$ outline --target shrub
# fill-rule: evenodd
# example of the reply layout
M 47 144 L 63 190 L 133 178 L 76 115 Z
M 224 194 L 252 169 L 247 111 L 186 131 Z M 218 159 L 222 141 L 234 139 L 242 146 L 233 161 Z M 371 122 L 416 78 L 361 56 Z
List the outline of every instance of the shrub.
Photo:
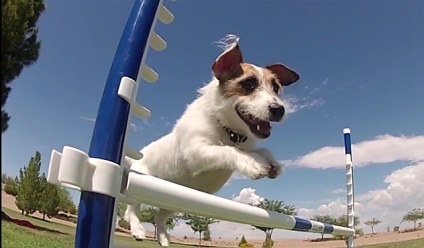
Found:
M 13 178 L 9 177 L 8 176 L 5 180 L 5 182 L 4 189 L 7 194 L 14 196 L 16 196 L 18 192 L 18 184 Z
M 127 230 L 130 230 L 130 226 L 128 222 L 123 219 L 121 219 L 118 221 L 118 225 L 123 228 Z
M 400 228 L 398 227 L 400 226 L 396 226 L 393 228 L 394 232 L 398 232 Z
M 252 244 L 248 243 L 244 243 L 238 246 L 241 248 L 252 248 L 255 246 Z
M 206 241 L 210 241 L 212 240 L 211 237 L 211 233 L 208 227 L 208 230 L 207 230 L 203 232 L 203 236 L 202 240 Z
M 355 230 L 355 236 L 363 236 L 364 234 L 364 233 L 362 228 L 359 228 Z
M 240 248 L 241 246 L 242 245 L 248 243 L 244 236 L 243 235 L 238 245 Z
M 272 248 L 274 244 L 274 241 L 270 239 L 266 239 L 263 243 L 262 247 L 265 248 Z
M 265 240 L 262 245 L 263 248 L 272 248 L 274 244 L 274 242 L 271 237 L 271 235 L 267 234 Z
M 4 188 L 5 192 L 10 195 L 15 196 L 17 195 L 17 189 L 14 185 L 6 184 Z
M 75 205 L 71 206 L 70 205 L 69 212 L 69 213 L 73 215 L 77 214 L 77 210 Z

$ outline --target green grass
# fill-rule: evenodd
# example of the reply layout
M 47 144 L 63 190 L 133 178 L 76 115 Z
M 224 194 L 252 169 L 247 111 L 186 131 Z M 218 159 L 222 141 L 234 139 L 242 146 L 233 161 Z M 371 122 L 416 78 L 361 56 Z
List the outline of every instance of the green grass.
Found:
M 3 211 L 12 218 L 30 221 L 33 224 L 42 228 L 44 230 L 33 230 L 29 228 L 19 226 L 13 223 L 2 221 L 2 239 L 1 248 L 36 248 L 40 247 L 47 248 L 74 248 L 75 228 L 73 227 L 48 221 L 44 221 L 37 218 L 25 216 L 15 211 L 6 208 L 2 208 Z M 150 240 L 136 241 L 132 238 L 115 235 L 115 241 L 117 247 L 134 248 L 161 248 L 156 242 Z M 172 247 L 179 248 L 190 248 L 194 246 L 176 244 L 172 244 Z
M 48 221 L 44 221 L 36 218 L 24 216 L 17 212 L 6 208 L 1 209 L 12 218 L 16 218 L 29 221 L 33 224 L 40 227 L 40 230 L 35 230 L 19 226 L 13 223 L 2 221 L 2 229 L 1 233 L 2 237 L 1 248 L 36 248 L 40 247 L 47 248 L 70 248 L 74 247 L 75 229 L 74 227 L 69 226 Z M 150 240 L 136 241 L 132 238 L 115 235 L 115 240 L 117 247 L 136 248 L 161 248 L 156 242 Z M 364 246 L 360 246 L 363 248 L 424 248 L 424 238 L 412 240 L 394 243 Z M 171 247 L 176 248 L 191 248 L 195 246 L 175 244 L 171 244 Z
M 422 239 L 419 239 L 404 241 L 394 243 L 380 244 L 375 245 L 361 246 L 363 248 L 423 248 L 424 246 L 424 238 L 420 238 Z
M 61 248 L 73 247 L 74 239 L 72 235 L 67 234 L 63 234 L 51 233 L 48 231 L 38 231 L 16 225 L 17 224 L 2 221 L 2 232 L 1 230 L 2 239 L 1 246 L 5 248 L 32 248 L 36 247 Z

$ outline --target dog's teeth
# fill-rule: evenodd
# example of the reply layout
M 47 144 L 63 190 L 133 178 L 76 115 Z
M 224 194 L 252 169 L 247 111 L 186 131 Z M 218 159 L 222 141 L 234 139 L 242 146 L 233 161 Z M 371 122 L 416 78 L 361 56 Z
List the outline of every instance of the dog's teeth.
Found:
M 257 131 L 260 131 L 260 125 L 257 125 L 256 127 Z

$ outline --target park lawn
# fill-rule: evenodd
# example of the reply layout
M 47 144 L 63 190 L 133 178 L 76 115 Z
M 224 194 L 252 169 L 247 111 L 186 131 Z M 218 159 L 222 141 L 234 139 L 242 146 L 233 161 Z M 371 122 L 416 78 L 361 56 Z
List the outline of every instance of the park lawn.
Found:
M 2 229 L 1 233 L 2 237 L 1 248 L 36 248 L 40 247 L 47 248 L 70 248 L 74 247 L 75 229 L 74 227 L 48 221 L 44 221 L 33 217 L 24 216 L 17 212 L 6 208 L 1 209 L 12 218 L 27 220 L 37 226 L 41 227 L 41 230 L 36 230 L 19 226 L 13 223 L 2 221 Z M 136 241 L 132 238 L 115 235 L 115 241 L 118 248 L 161 248 L 156 242 L 150 240 L 140 241 Z M 384 244 L 361 246 L 363 248 L 424 248 L 424 239 L 416 239 L 413 240 Z M 176 244 L 171 244 L 171 247 L 180 248 L 191 248 L 195 246 Z
M 405 241 L 398 242 L 394 243 L 380 244 L 373 245 L 361 246 L 361 248 L 423 248 L 424 246 L 424 238 L 420 238 L 422 239 L 417 239 Z
M 2 237 L 1 247 L 4 248 L 65 248 L 74 248 L 74 240 L 75 236 L 70 234 L 58 233 L 48 230 L 35 230 L 17 225 L 10 222 L 2 221 L 2 229 L 1 233 Z M 147 240 L 143 241 L 135 241 L 132 239 L 124 237 L 115 237 L 117 245 L 115 246 L 118 248 L 157 248 L 161 247 L 155 242 Z M 181 248 L 189 247 L 184 245 L 172 244 L 172 247 Z
M 69 226 L 32 217 L 23 215 L 7 208 L 2 208 L 3 211 L 12 218 L 30 221 L 33 224 L 41 228 L 43 230 L 36 230 L 20 226 L 10 222 L 2 221 L 2 232 L 1 230 L 2 239 L 1 248 L 36 248 L 40 247 L 47 248 L 74 248 L 75 231 L 75 227 Z M 132 238 L 115 235 L 116 248 L 161 248 L 156 242 L 150 240 L 136 241 Z M 194 246 L 175 244 L 171 244 L 172 247 L 179 248 L 186 248 Z
M 8 248 L 32 248 L 36 247 L 57 248 L 69 248 L 73 247 L 74 240 L 73 236 L 68 234 L 64 234 L 54 233 L 50 231 L 33 230 L 29 228 L 22 227 L 10 222 L 2 221 L 2 229 L 1 233 L 2 237 L 1 247 Z

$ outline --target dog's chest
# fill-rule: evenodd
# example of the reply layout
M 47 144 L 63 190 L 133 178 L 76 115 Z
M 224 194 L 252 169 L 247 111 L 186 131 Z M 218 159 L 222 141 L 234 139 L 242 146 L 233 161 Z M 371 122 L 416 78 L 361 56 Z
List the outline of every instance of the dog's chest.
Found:
M 187 182 L 181 184 L 186 184 L 185 186 L 204 192 L 209 193 L 215 193 L 221 189 L 232 175 L 233 171 L 220 169 L 221 170 L 214 170 L 204 171 L 200 173 L 189 178 Z

